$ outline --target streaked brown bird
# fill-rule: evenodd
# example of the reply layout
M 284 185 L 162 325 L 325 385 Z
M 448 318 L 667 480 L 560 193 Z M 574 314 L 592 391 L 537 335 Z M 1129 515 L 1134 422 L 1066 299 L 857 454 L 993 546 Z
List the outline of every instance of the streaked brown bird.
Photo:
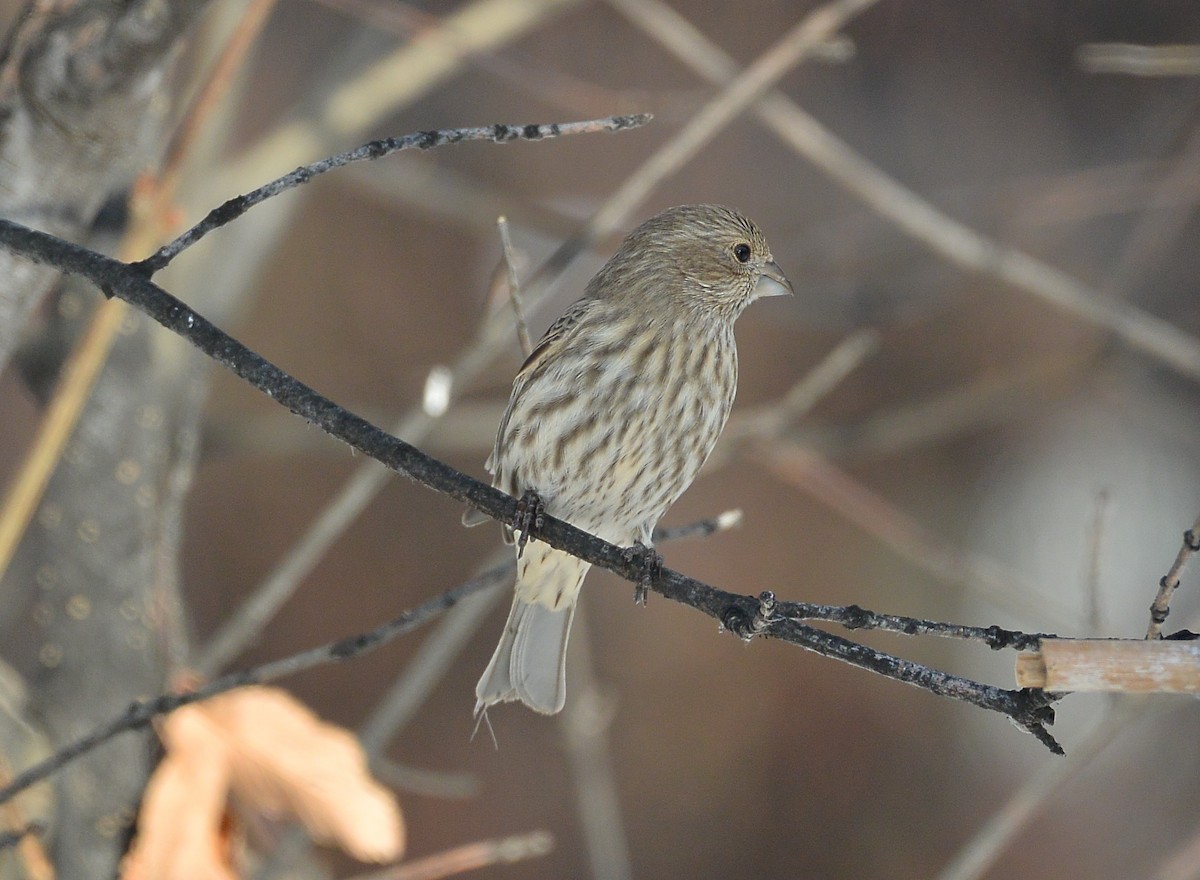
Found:
M 738 368 L 733 326 L 738 316 L 754 299 L 792 292 L 758 227 L 740 213 L 722 206 L 692 205 L 667 209 L 630 233 L 612 258 L 590 281 L 583 296 L 551 326 L 517 374 L 487 467 L 498 488 L 607 541 L 647 551 L 656 522 L 691 483 L 717 441 L 734 401 Z M 590 564 L 536 541 L 525 546 L 518 530 L 518 566 L 514 601 L 499 644 L 476 689 L 476 713 L 498 702 L 518 700 L 540 713 L 555 714 L 564 707 L 566 649 L 577 598 Z M 483 521 L 469 511 L 464 523 Z

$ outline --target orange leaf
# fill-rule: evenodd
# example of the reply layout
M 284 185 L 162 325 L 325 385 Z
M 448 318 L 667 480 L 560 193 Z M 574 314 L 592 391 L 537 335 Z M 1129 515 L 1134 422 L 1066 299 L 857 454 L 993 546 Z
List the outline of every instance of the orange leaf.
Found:
M 181 708 L 167 717 L 161 726 L 161 736 L 168 750 L 147 785 L 139 815 L 137 839 L 121 866 L 121 880 L 236 880 L 236 876 L 225 855 L 221 832 L 221 821 L 224 813 L 230 772 L 229 748 L 221 732 L 208 717 L 204 706 L 196 705 Z
M 370 777 L 363 748 L 349 731 L 323 721 L 289 694 L 276 688 L 254 686 L 242 688 L 207 702 L 209 717 L 225 732 L 231 754 L 231 786 L 244 805 L 273 817 L 294 817 L 303 823 L 315 840 L 335 843 L 360 860 L 381 862 L 399 859 L 405 847 L 405 827 L 393 794 Z

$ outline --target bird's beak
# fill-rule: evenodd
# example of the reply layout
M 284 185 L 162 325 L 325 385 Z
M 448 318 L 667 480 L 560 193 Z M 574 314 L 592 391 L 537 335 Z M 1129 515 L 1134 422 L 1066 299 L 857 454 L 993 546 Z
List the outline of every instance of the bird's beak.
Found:
M 792 285 L 778 265 L 773 260 L 766 263 L 762 268 L 760 277 L 755 290 L 755 298 L 783 295 L 793 295 L 794 291 Z

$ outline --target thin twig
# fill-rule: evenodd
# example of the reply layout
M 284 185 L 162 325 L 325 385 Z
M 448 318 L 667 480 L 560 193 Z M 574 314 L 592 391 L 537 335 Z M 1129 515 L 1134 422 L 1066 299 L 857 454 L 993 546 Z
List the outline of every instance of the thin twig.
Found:
M 1182 574 L 1193 555 L 1200 551 L 1200 517 L 1191 528 L 1184 532 L 1182 545 L 1172 566 L 1160 581 L 1158 591 L 1150 607 L 1150 622 L 1145 638 L 1150 639 L 1161 638 L 1162 628 L 1168 616 L 1171 597 L 1179 586 Z
M 147 258 L 133 265 L 149 277 L 163 269 L 180 253 L 212 231 L 243 215 L 257 204 L 303 184 L 323 173 L 355 162 L 376 160 L 395 152 L 412 149 L 424 150 L 471 141 L 490 141 L 496 143 L 519 141 L 537 141 L 572 134 L 620 131 L 645 125 L 651 118 L 648 113 L 568 123 L 496 125 L 427 131 L 372 141 L 352 150 L 340 153 L 300 167 L 246 194 L 234 197 L 212 211 L 202 220 Z
M 233 191 L 249 189 L 263 179 L 269 170 L 302 163 L 315 154 L 327 152 L 326 144 L 353 142 L 363 137 L 364 130 L 396 115 L 461 70 L 474 54 L 500 51 L 505 45 L 520 39 L 577 4 L 580 0 L 468 0 L 408 40 L 400 41 L 396 49 L 358 71 L 348 80 L 340 76 L 328 92 L 317 89 L 318 101 L 302 105 L 290 118 L 260 139 L 223 170 L 222 178 Z
M 513 310 L 519 342 L 523 356 L 527 359 L 532 353 L 532 345 L 525 317 L 516 268 L 516 260 L 506 216 L 500 216 L 497 220 L 497 226 L 501 240 L 507 277 L 509 298 Z
M 553 850 L 554 838 L 548 831 L 536 831 L 531 833 L 464 845 L 438 854 L 369 873 L 357 875 L 351 880 L 434 880 L 498 864 L 509 864 L 533 858 L 543 857 Z
M 1192 44 L 1158 45 L 1144 45 L 1121 43 L 1091 43 L 1080 46 L 1076 53 L 1077 64 L 1084 72 L 1096 74 L 1121 74 L 1148 77 L 1171 77 L 1200 75 L 1200 46 Z

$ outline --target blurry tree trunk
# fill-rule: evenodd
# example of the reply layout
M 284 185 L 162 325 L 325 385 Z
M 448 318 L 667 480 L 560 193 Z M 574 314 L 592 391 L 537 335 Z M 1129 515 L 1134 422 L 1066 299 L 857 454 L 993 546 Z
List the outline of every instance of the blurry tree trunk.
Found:
M 202 385 L 195 380 L 196 360 L 175 341 L 152 331 L 145 319 L 130 312 L 0 591 L 7 658 L 29 678 L 29 711 L 55 748 L 89 730 L 125 703 L 162 690 L 183 642 L 175 569 L 179 519 L 192 463 Z M 0 72 L 0 215 L 76 240 L 88 232 L 106 198 L 127 188 L 136 173 L 157 163 L 169 110 L 164 76 L 182 36 L 206 4 L 204 0 L 35 0 L 11 33 Z M 56 777 L 54 817 L 44 840 L 58 877 L 113 877 L 154 755 L 151 735 L 135 733 L 118 739 Z M 0 369 L 9 364 L 37 306 L 55 281 L 55 273 L 0 253 Z M 36 390 L 46 391 L 68 347 L 53 340 L 71 340 L 96 298 L 94 291 L 66 284 L 32 346 L 38 368 L 25 374 Z

